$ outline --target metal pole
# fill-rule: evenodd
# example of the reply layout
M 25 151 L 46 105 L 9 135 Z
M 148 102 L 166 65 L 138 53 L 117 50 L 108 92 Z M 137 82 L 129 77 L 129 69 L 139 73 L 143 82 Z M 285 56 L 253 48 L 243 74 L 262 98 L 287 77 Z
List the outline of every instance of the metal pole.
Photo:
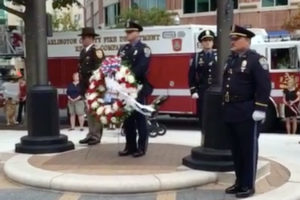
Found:
M 36 20 L 35 26 L 37 31 L 36 40 L 37 40 L 35 49 L 36 47 L 37 53 L 36 62 L 38 73 L 38 77 L 37 84 L 41 85 L 45 85 L 48 83 L 47 78 L 47 41 L 46 18 L 47 20 L 46 13 L 46 1 L 44 0 L 34 0 L 33 8 L 34 12 L 34 17 Z
M 224 66 L 228 56 L 230 52 L 230 44 L 229 35 L 231 26 L 233 22 L 233 0 L 218 0 L 217 3 L 217 41 L 218 55 L 217 70 L 216 85 L 220 87 L 222 86 L 223 76 L 223 66 Z
M 74 144 L 68 140 L 67 136 L 60 134 L 59 123 L 59 118 L 57 98 L 57 90 L 53 87 L 47 84 L 47 42 L 46 33 L 47 35 L 46 26 L 46 0 L 27 0 L 25 19 L 26 19 L 26 38 L 28 39 L 26 42 L 26 48 L 29 52 L 26 58 L 29 61 L 25 62 L 33 65 L 31 66 L 27 66 L 29 70 L 27 74 L 28 77 L 37 76 L 30 80 L 30 86 L 27 97 L 27 117 L 28 135 L 21 138 L 21 142 L 16 145 L 16 152 L 33 154 L 46 153 L 52 153 L 65 151 L 74 149 Z
M 202 129 L 202 140 L 201 146 L 192 149 L 191 154 L 183 159 L 183 164 L 191 168 L 210 171 L 229 171 L 233 169 L 233 163 L 231 153 L 229 149 L 229 144 L 228 139 L 224 133 L 224 123 L 222 117 L 222 89 L 223 67 L 230 51 L 229 44 L 230 44 L 229 37 L 229 33 L 232 22 L 233 9 L 232 0 L 218 0 L 217 3 L 217 40 L 218 60 L 216 72 L 217 74 L 216 80 L 212 81 L 215 83 L 205 92 L 204 99 Z

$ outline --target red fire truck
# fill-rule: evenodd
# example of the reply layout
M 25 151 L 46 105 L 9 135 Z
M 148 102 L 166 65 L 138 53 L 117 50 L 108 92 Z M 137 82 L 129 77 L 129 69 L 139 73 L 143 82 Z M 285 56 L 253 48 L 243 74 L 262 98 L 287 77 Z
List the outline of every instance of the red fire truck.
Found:
M 152 54 L 150 68 L 148 76 L 149 80 L 154 87 L 152 98 L 159 95 L 166 95 L 169 97 L 165 104 L 161 107 L 160 113 L 179 116 L 194 116 L 196 113 L 196 102 L 191 97 L 188 85 L 188 72 L 190 60 L 194 53 L 200 51 L 201 47 L 198 42 L 197 38 L 200 32 L 205 29 L 211 29 L 216 32 L 216 26 L 202 25 L 180 25 L 178 26 L 163 26 L 147 27 L 142 33 L 141 39 L 152 49 Z M 279 118 L 283 117 L 282 95 L 282 91 L 286 86 L 288 78 L 294 78 L 299 84 L 299 65 L 300 41 L 268 41 L 266 32 L 262 29 L 251 29 L 258 35 L 252 39 L 252 48 L 267 58 L 269 62 L 272 84 L 272 91 L 265 125 L 267 129 L 271 129 Z M 59 92 L 59 102 L 60 108 L 65 108 L 67 100 L 65 93 L 66 85 L 71 82 L 72 73 L 77 71 L 78 63 L 78 56 L 81 49 L 81 42 L 77 32 L 65 32 L 63 33 L 54 33 L 53 37 L 48 38 L 48 55 L 49 53 L 48 68 L 49 80 L 51 84 L 57 88 Z M 106 55 L 116 55 L 120 46 L 126 43 L 125 31 L 121 29 L 114 29 L 112 30 L 101 30 L 97 31 L 100 35 L 96 40 L 96 45 L 103 49 Z

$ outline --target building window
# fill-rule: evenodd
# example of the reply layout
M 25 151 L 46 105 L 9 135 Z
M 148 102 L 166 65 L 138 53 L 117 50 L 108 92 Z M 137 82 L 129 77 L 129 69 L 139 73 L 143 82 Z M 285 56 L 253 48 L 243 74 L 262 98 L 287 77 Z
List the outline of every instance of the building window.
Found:
M 118 23 L 118 19 L 120 14 L 120 3 L 115 3 L 117 4 L 108 5 L 110 6 L 105 7 L 105 25 L 108 26 L 113 26 L 117 24 Z
M 281 6 L 285 6 L 288 5 L 288 0 L 262 0 L 262 6 L 265 7 Z
M 166 7 L 166 0 L 132 0 L 132 8 L 140 8 L 145 10 L 149 10 L 153 8 L 165 9 Z
M 183 7 L 184 5 L 184 12 L 185 14 L 190 13 L 195 13 L 206 12 L 215 11 L 217 7 L 217 0 L 184 0 Z M 234 9 L 237 9 L 238 7 L 238 0 L 234 0 Z

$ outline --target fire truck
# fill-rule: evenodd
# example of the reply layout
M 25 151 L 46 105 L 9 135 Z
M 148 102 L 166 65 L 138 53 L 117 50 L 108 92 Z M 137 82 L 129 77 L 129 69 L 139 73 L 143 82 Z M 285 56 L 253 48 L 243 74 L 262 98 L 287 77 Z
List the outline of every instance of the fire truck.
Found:
M 200 32 L 206 29 L 210 29 L 216 32 L 216 26 L 204 25 L 181 25 L 177 26 L 164 26 L 146 27 L 141 35 L 142 41 L 148 45 L 152 50 L 152 54 L 148 76 L 150 83 L 155 87 L 150 100 L 160 95 L 168 95 L 168 100 L 160 107 L 160 113 L 175 116 L 196 116 L 196 101 L 191 96 L 188 84 L 188 73 L 190 60 L 195 53 L 201 51 L 201 46 L 197 39 Z M 265 29 L 251 29 L 256 35 L 251 42 L 251 48 L 267 58 L 269 63 L 272 88 L 265 126 L 265 130 L 272 130 L 276 125 L 279 119 L 284 117 L 282 98 L 283 94 L 283 89 L 287 87 L 287 82 L 289 78 L 294 78 L 299 85 L 299 73 L 300 41 L 292 41 L 287 38 L 282 38 L 278 41 L 269 39 Z M 71 82 L 72 74 L 77 71 L 78 65 L 78 56 L 81 49 L 81 42 L 78 32 L 65 32 L 61 33 L 54 33 L 53 37 L 48 38 L 48 52 L 49 56 L 48 65 L 49 82 L 58 89 L 59 95 L 59 102 L 60 108 L 66 108 L 67 99 L 65 94 L 67 84 Z M 112 30 L 102 30 L 96 31 L 101 35 L 96 40 L 96 45 L 104 50 L 107 56 L 111 56 L 116 55 L 120 46 L 126 44 L 125 30 L 119 29 Z

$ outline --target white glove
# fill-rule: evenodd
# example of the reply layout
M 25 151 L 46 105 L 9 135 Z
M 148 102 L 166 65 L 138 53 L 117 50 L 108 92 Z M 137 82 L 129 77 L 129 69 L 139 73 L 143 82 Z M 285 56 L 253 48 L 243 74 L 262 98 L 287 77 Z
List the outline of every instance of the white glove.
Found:
M 253 120 L 256 121 L 261 121 L 265 119 L 266 117 L 266 112 L 255 110 L 252 115 Z
M 192 94 L 192 99 L 198 99 L 199 97 L 198 92 L 197 94 L 196 92 Z

